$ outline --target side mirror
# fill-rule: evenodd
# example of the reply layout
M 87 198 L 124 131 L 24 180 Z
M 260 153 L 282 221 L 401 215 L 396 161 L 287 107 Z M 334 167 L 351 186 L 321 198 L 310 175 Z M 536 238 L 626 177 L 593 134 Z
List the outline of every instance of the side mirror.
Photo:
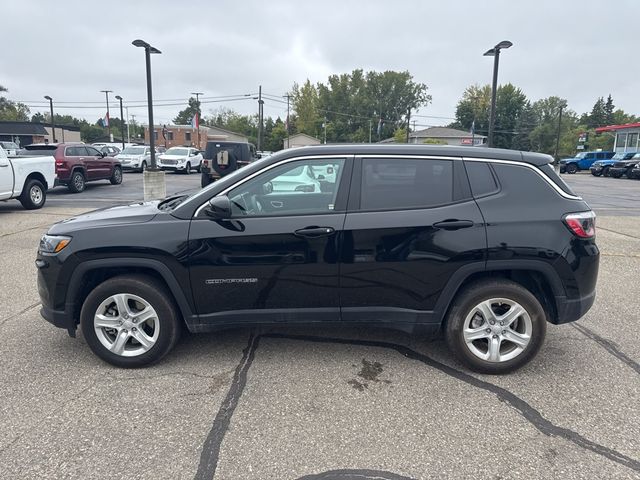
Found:
M 104 152 L 100 152 L 99 155 L 101 158 L 105 158 L 107 155 L 108 154 Z
M 231 218 L 231 202 L 227 196 L 217 196 L 209 201 L 209 206 L 204 210 L 206 215 L 211 218 L 218 220 L 227 219 Z

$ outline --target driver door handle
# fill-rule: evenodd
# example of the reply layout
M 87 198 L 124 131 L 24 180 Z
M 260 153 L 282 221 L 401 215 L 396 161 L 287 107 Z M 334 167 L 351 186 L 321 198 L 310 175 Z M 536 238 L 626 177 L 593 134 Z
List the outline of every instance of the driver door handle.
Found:
M 319 237 L 331 235 L 335 232 L 335 229 L 331 227 L 317 227 L 308 227 L 301 229 L 295 231 L 294 233 L 298 236 L 314 238 Z
M 433 227 L 437 229 L 450 230 L 455 230 L 472 227 L 475 223 L 470 220 L 461 220 L 450 219 L 435 223 L 434 222 Z

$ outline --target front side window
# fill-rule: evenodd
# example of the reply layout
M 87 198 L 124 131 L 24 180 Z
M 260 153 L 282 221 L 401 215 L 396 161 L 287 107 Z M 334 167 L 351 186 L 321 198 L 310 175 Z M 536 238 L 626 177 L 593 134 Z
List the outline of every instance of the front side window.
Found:
M 286 163 L 263 173 L 230 191 L 228 195 L 231 202 L 233 217 L 252 216 L 295 215 L 302 215 L 332 213 L 334 209 L 340 181 L 344 167 L 344 159 L 325 159 L 321 160 L 302 160 Z
M 389 158 L 391 159 L 363 159 L 361 186 L 361 202 L 360 209 L 365 210 L 399 210 L 411 208 L 426 208 L 451 203 L 453 199 L 453 165 L 451 160 L 409 159 Z

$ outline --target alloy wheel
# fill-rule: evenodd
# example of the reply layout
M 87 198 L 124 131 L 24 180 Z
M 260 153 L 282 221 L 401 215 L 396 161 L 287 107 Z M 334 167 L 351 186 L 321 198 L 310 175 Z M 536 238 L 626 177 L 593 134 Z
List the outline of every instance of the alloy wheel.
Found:
M 29 191 L 30 198 L 34 205 L 40 205 L 42 202 L 44 197 L 42 189 L 37 185 L 33 185 Z

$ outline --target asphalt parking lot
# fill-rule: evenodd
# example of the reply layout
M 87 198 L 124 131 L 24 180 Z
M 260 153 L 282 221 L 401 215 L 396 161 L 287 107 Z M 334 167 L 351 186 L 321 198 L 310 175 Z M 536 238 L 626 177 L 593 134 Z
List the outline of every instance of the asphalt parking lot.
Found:
M 40 318 L 33 261 L 38 240 L 49 224 L 90 209 L 142 199 L 140 174 L 127 174 L 121 187 L 91 183 L 83 194 L 72 195 L 59 188 L 50 193 L 45 209 L 27 212 L 15 201 L 0 203 L 0 321 L 0 478 L 247 479 L 378 479 L 397 480 L 439 478 L 640 478 L 640 281 L 640 224 L 639 220 L 640 182 L 578 175 L 562 176 L 598 213 L 598 243 L 602 253 L 596 305 L 576 324 L 548 327 L 547 340 L 536 360 L 512 375 L 489 376 L 470 373 L 454 360 L 441 339 L 428 341 L 397 332 L 375 329 L 239 329 L 213 334 L 184 336 L 177 348 L 159 364 L 142 370 L 119 370 L 95 358 L 81 337 L 73 339 Z M 199 175 L 167 175 L 168 194 L 199 188 Z

